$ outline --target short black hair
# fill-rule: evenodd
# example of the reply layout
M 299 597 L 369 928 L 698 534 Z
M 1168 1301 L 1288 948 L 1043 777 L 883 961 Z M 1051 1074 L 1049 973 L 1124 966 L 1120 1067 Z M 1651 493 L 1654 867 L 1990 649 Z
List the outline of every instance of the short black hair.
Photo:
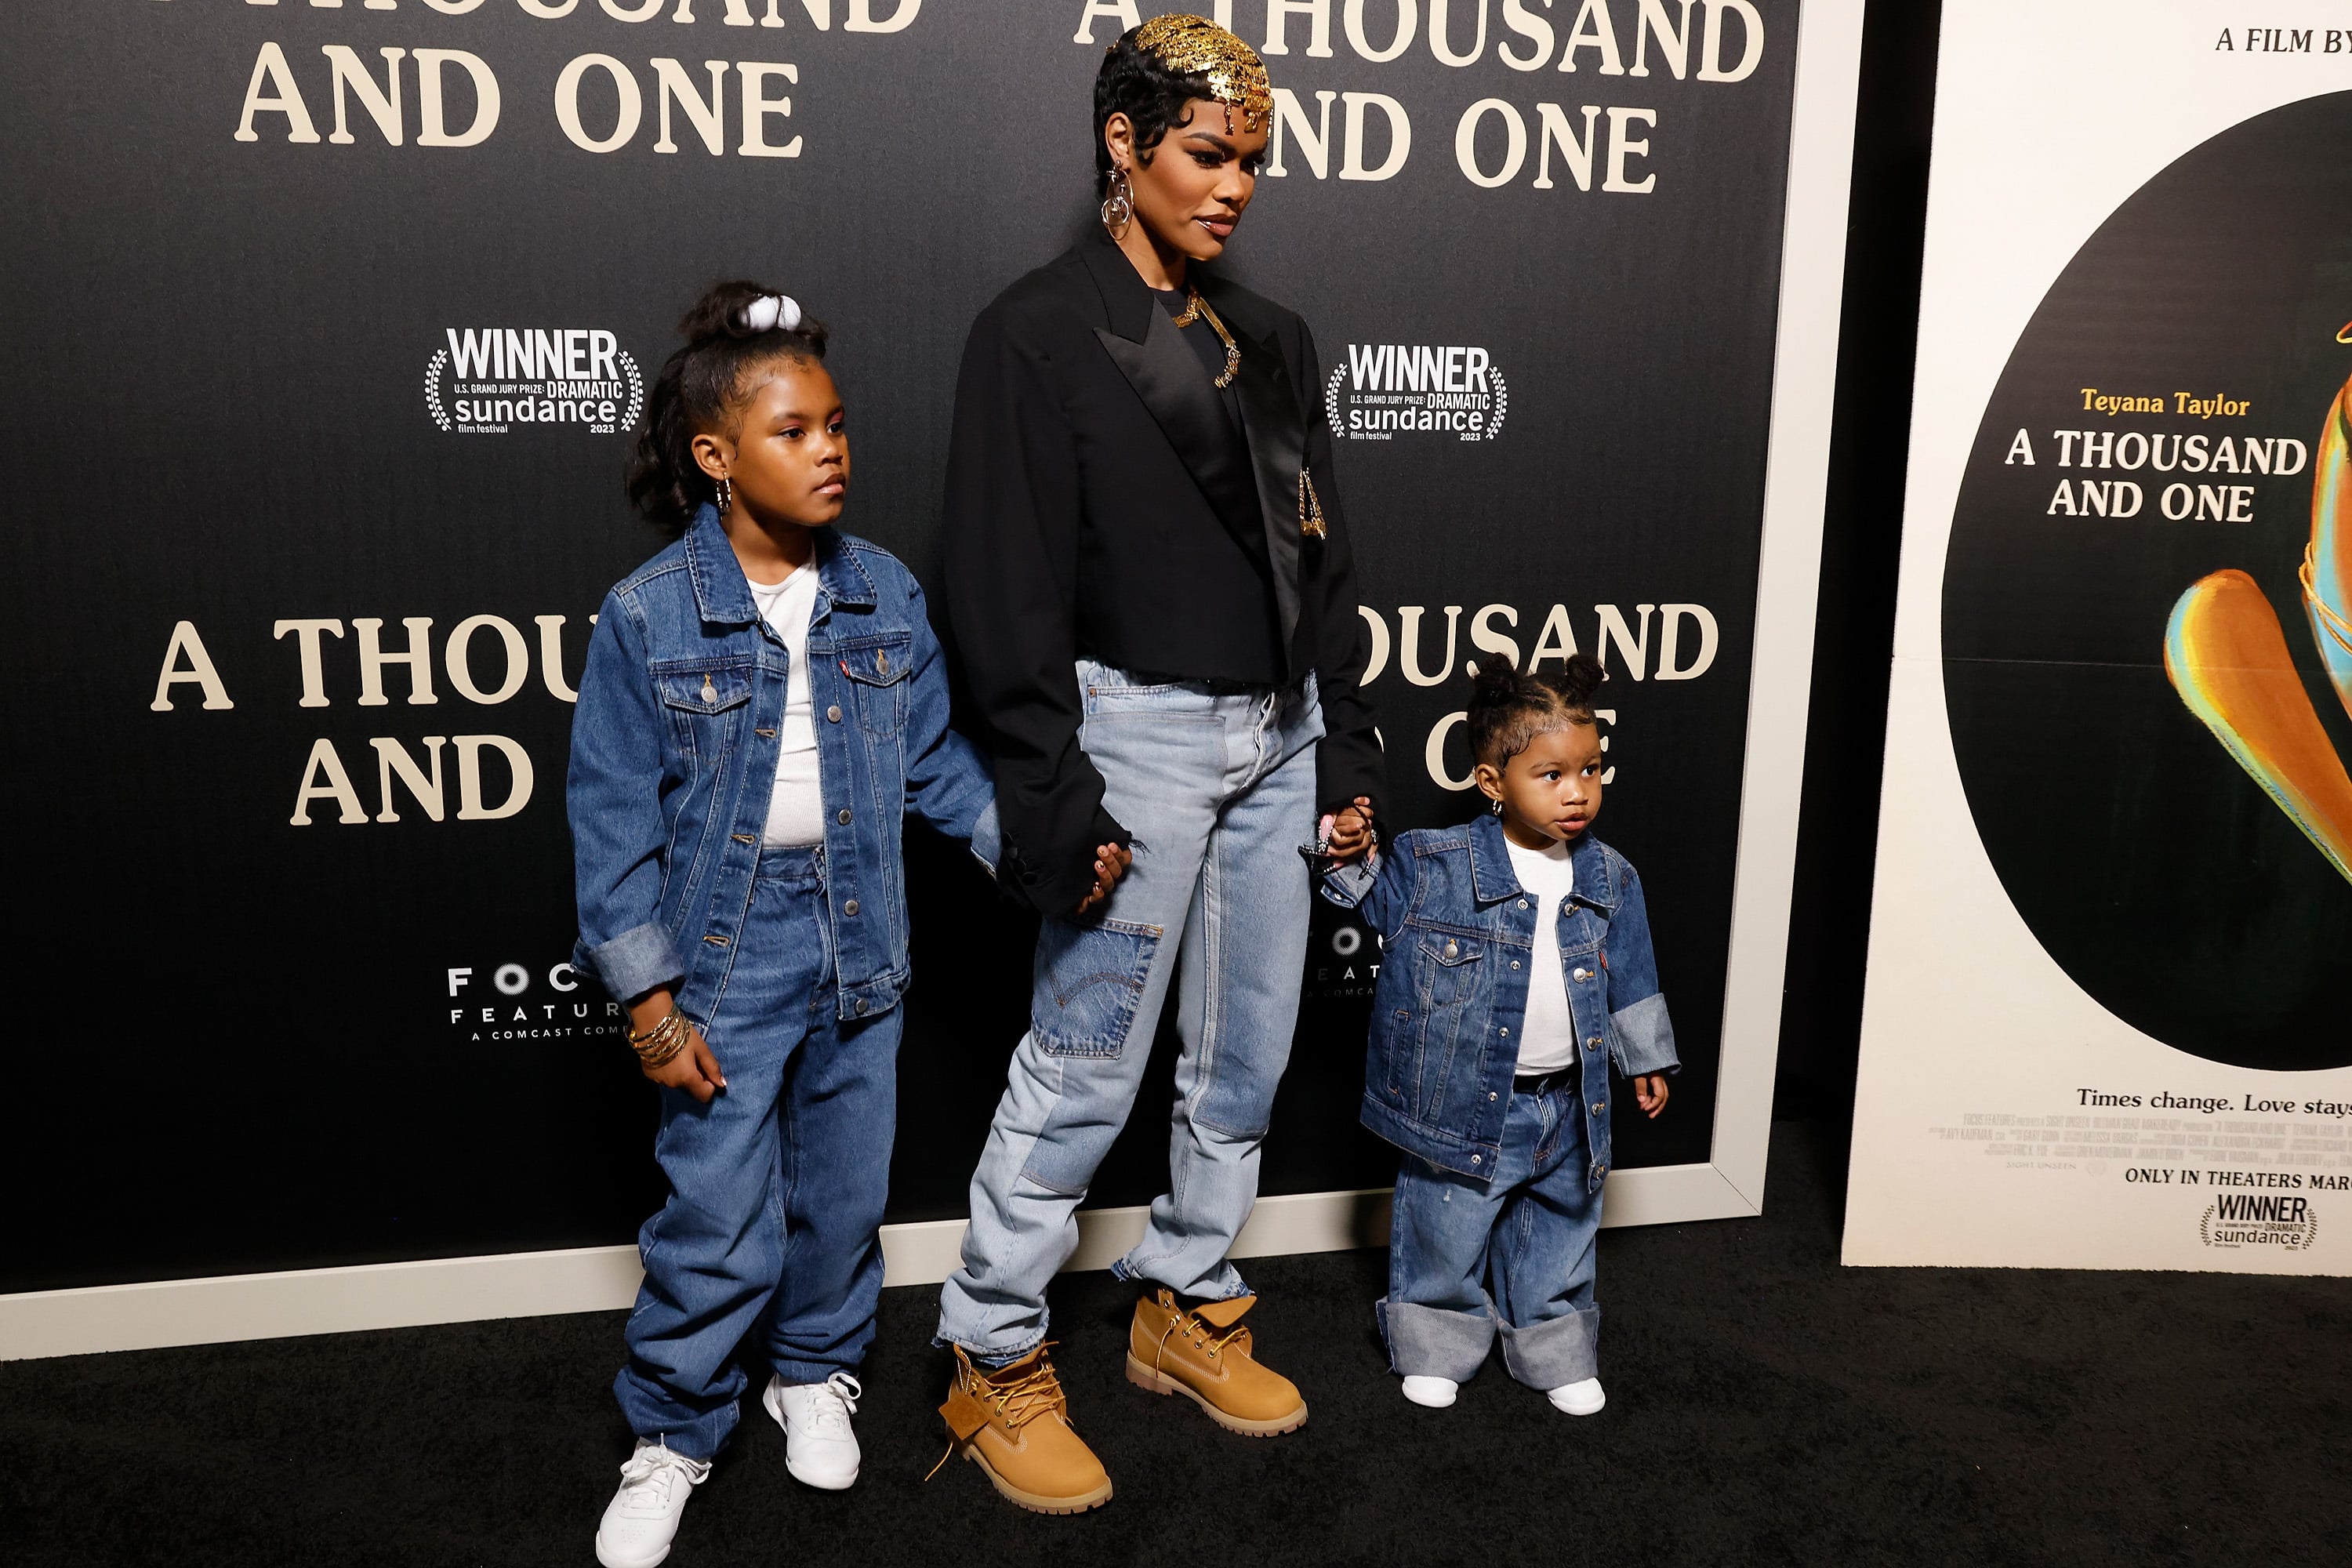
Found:
M 680 321 L 679 330 L 687 342 L 666 361 L 649 394 L 646 417 L 627 471 L 627 493 L 649 522 L 675 536 L 686 532 L 701 505 L 715 500 L 716 487 L 693 458 L 691 445 L 695 436 L 727 427 L 740 414 L 751 371 L 782 358 L 821 364 L 829 335 L 824 324 L 805 316 L 793 327 L 755 331 L 742 319 L 747 305 L 780 291 L 751 281 L 734 280 L 710 286 Z
M 1520 669 L 1507 655 L 1492 655 L 1475 668 L 1473 690 L 1467 707 L 1468 737 L 1474 761 L 1500 769 L 1537 738 L 1575 725 L 1593 725 L 1596 721 L 1591 700 L 1607 677 L 1604 668 L 1592 656 L 1577 652 L 1555 669 Z
M 1093 125 L 1097 200 L 1107 195 L 1113 164 L 1103 134 L 1110 115 L 1124 112 L 1132 122 L 1138 160 L 1149 164 L 1151 153 L 1171 129 L 1188 123 L 1183 113 L 1191 100 L 1213 99 L 1216 94 L 1205 72 L 1181 73 L 1171 70 L 1153 54 L 1136 46 L 1137 28 L 1129 30 L 1108 47 L 1094 87 Z

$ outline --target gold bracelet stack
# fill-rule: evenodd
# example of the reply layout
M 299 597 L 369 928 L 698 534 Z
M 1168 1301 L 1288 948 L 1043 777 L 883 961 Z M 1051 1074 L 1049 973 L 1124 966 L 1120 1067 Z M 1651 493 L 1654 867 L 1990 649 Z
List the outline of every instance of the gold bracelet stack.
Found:
M 691 1021 L 673 1005 L 671 1011 L 651 1028 L 642 1033 L 632 1031 L 627 1037 L 643 1068 L 655 1070 L 666 1065 L 685 1049 L 693 1028 Z

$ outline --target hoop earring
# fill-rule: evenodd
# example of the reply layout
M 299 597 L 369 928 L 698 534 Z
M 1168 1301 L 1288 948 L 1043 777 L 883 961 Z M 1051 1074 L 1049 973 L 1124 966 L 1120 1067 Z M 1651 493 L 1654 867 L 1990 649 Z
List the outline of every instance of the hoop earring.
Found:
M 1114 165 L 1100 211 L 1100 222 L 1114 241 L 1123 240 L 1131 224 L 1134 213 L 1131 185 L 1124 166 Z
M 721 478 L 716 483 L 714 499 L 718 511 L 722 517 L 731 510 L 732 490 L 731 479 Z
M 1504 808 L 1504 803 L 1499 799 L 1491 801 L 1491 808 L 1492 814 L 1497 816 L 1501 816 Z

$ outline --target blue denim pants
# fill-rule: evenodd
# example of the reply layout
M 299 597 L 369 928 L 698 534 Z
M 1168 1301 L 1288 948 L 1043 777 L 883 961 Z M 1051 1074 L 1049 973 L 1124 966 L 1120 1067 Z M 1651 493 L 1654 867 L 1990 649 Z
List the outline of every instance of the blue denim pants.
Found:
M 708 1460 L 732 1434 L 746 1378 L 733 1360 L 740 1342 L 755 1332 L 774 1371 L 793 1384 L 858 1368 L 871 1342 L 884 1265 L 878 1240 L 893 1139 L 899 1013 L 845 1023 L 839 1019 L 821 850 L 765 848 L 759 858 L 749 913 L 704 1034 L 729 1085 L 704 1106 L 682 1090 L 664 1089 L 656 1154 L 672 1191 L 638 1236 L 646 1276 L 625 1332 L 628 1359 L 614 1391 L 635 1433 L 663 1436 L 678 1454 Z
M 1495 1175 L 1482 1180 L 1445 1171 L 1413 1154 L 1403 1157 L 1394 1190 L 1389 1294 L 1375 1309 L 1395 1373 L 1465 1381 L 1480 1369 L 1499 1332 L 1507 1372 L 1522 1384 L 1547 1390 L 1596 1376 L 1599 1310 L 1594 1299 L 1596 1246 L 1602 1195 L 1589 1187 L 1578 1068 L 1571 1068 L 1511 1096 Z
M 1247 1293 L 1226 1255 L 1255 1205 L 1260 1150 L 1294 1034 L 1309 922 L 1310 876 L 1297 849 L 1316 829 L 1315 746 L 1324 731 L 1312 676 L 1297 688 L 1223 695 L 1192 683 L 1151 684 L 1084 659 L 1076 668 L 1086 710 L 1080 742 L 1107 782 L 1106 808 L 1133 835 L 1133 865 L 1097 919 L 1044 921 L 1033 971 L 1032 1028 L 1017 1046 L 974 1179 L 961 1267 L 943 1286 L 939 1338 L 997 1361 L 1025 1353 L 1047 1335 L 1046 1284 L 1076 1247 L 1076 1210 L 1133 1106 L 1169 989 L 1176 989 L 1181 1050 L 1175 1074 L 1168 1190 L 1151 1205 L 1143 1238 L 1113 1269 L 1195 1297 L 1224 1299 Z

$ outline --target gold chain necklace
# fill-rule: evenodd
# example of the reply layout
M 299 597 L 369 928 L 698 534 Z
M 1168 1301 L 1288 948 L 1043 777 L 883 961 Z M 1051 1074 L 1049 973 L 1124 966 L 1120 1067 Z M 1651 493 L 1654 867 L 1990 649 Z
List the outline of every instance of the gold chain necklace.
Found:
M 1204 318 L 1225 350 L 1225 370 L 1214 379 L 1214 385 L 1220 389 L 1229 388 L 1236 374 L 1242 357 L 1234 340 L 1218 316 L 1195 289 L 1187 284 L 1188 301 L 1184 310 L 1171 320 L 1179 330 Z

